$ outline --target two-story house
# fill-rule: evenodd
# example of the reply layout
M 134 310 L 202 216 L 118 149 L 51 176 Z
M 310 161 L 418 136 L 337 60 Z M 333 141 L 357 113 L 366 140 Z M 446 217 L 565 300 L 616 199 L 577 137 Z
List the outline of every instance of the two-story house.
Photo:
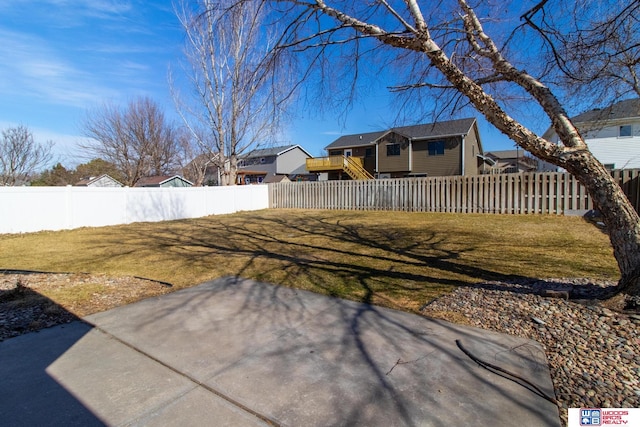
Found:
M 492 168 L 491 173 L 510 173 L 533 172 L 537 171 L 539 166 L 539 160 L 526 151 L 518 148 L 519 149 L 507 150 L 500 150 L 488 152 L 486 153 L 486 157 L 492 159 L 495 163 Z
M 477 175 L 488 169 L 492 161 L 484 156 L 476 118 L 462 119 L 410 126 L 398 127 L 382 131 L 342 136 L 326 147 L 329 157 L 309 160 L 307 166 L 308 171 L 329 172 L 329 179 L 349 179 L 386 178 L 432 176 Z M 358 166 L 366 172 L 360 173 L 356 170 Z
M 578 129 L 594 156 L 609 169 L 621 169 L 640 168 L 640 98 L 621 101 L 603 109 L 596 109 L 585 112 L 572 118 L 573 123 Z M 557 144 L 559 140 L 553 128 L 549 128 L 542 137 Z
M 299 145 L 288 145 L 275 147 L 258 149 L 252 151 L 243 156 L 238 163 L 238 184 L 252 184 L 259 183 L 280 182 L 285 179 L 292 180 L 308 180 L 317 178 L 315 174 L 309 175 L 306 169 L 306 159 L 313 157 Z

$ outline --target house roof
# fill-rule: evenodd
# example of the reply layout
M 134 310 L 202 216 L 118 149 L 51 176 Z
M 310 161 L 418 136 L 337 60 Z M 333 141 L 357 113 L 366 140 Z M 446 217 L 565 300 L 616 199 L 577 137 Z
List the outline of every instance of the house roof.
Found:
M 594 109 L 578 115 L 571 119 L 576 123 L 619 119 L 640 117 L 640 98 L 635 98 L 633 99 L 624 100 L 602 109 Z
M 261 157 L 278 156 L 296 148 L 298 148 L 311 158 L 312 156 L 307 151 L 303 149 L 300 145 L 295 144 L 291 145 L 272 147 L 253 150 L 247 153 L 243 158 L 252 158 Z
M 360 134 L 346 135 L 342 136 L 324 148 L 329 149 L 364 146 L 369 145 L 388 133 L 393 132 L 400 134 L 412 139 L 429 139 L 448 136 L 463 135 L 469 133 L 476 120 L 475 118 L 460 119 L 409 126 L 396 127 L 381 131 Z
M 485 153 L 485 156 L 491 157 L 497 159 L 514 159 L 518 157 L 524 157 L 528 152 L 522 148 L 518 150 L 502 150 L 492 151 Z
M 358 146 L 369 145 L 388 132 L 388 130 L 384 130 L 386 131 L 381 131 L 359 134 L 346 135 L 342 136 L 334 141 L 332 143 L 325 147 L 325 149 L 330 149 L 346 147 L 354 147 Z
M 122 184 L 118 181 L 107 174 L 101 174 L 103 175 L 92 177 L 84 177 L 74 184 L 74 186 L 89 186 L 93 183 L 105 177 L 121 185 L 122 187 Z
M 208 163 L 210 163 L 214 161 L 219 157 L 219 153 L 213 153 L 209 154 L 205 153 L 201 153 L 191 160 L 188 164 L 197 163 L 203 164 Z
M 607 107 L 600 109 L 594 109 L 572 117 L 571 120 L 577 125 L 587 123 L 595 123 L 596 126 L 602 126 L 604 121 L 617 120 L 632 118 L 640 118 L 640 98 L 624 100 Z M 557 133 L 551 125 L 541 137 L 549 139 Z M 587 128 L 594 125 L 583 125 L 577 127 Z
M 271 174 L 269 175 L 268 175 L 264 178 L 263 183 L 271 183 L 288 182 L 291 180 L 285 175 L 280 174 L 280 175 L 275 174 Z
M 171 176 L 158 176 L 142 177 L 135 183 L 134 187 L 140 187 L 157 185 L 161 185 L 173 179 L 179 179 L 193 185 L 191 182 L 177 175 Z

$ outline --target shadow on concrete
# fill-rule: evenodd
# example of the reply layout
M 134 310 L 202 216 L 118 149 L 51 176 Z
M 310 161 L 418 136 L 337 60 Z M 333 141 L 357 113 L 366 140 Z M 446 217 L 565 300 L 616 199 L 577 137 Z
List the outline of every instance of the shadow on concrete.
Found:
M 128 343 L 135 344 L 137 349 L 172 367 L 193 381 L 202 384 L 231 403 L 249 408 L 265 420 L 282 425 L 427 425 L 432 426 L 477 425 L 511 426 L 516 418 L 521 425 L 559 425 L 557 407 L 522 384 L 488 371 L 469 359 L 455 344 L 458 339 L 477 357 L 502 367 L 535 384 L 548 395 L 554 395 L 543 349 L 533 341 L 455 325 L 381 307 L 317 295 L 309 292 L 229 277 L 89 317 L 100 329 Z
M 7 426 L 62 425 L 69 426 L 101 426 L 106 425 L 89 410 L 71 393 L 47 372 L 49 367 L 87 334 L 92 327 L 80 321 L 69 323 L 77 319 L 74 315 L 42 295 L 18 284 L 14 289 L 0 291 L 0 389 L 0 424 Z M 48 327 L 63 321 L 63 325 Z M 34 330 L 41 330 L 38 332 L 26 333 Z

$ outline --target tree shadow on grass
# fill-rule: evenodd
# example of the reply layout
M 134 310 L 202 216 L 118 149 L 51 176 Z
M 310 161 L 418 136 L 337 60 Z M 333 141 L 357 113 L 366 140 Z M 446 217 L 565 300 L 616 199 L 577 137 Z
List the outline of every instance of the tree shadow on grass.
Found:
M 544 286 L 554 289 L 560 285 L 553 283 L 542 284 L 539 278 L 501 273 L 473 260 L 479 249 L 472 243 L 465 243 L 433 230 L 413 230 L 396 226 L 358 224 L 318 212 L 308 216 L 289 215 L 283 210 L 282 215 L 226 216 L 189 221 L 187 226 L 162 228 L 148 226 L 129 241 L 111 241 L 108 236 L 95 244 L 121 245 L 124 257 L 141 250 L 161 254 L 164 258 L 203 271 L 211 271 L 212 277 L 231 275 L 256 279 L 287 286 L 299 287 L 328 295 L 414 311 L 430 300 L 458 286 L 489 287 L 506 291 L 539 293 Z M 584 293 L 589 293 L 589 284 L 584 284 Z

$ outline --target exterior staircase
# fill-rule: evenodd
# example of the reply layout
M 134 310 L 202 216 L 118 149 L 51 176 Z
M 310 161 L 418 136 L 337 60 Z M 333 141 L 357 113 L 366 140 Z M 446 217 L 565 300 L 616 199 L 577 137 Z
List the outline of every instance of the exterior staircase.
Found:
M 338 156 L 334 156 L 318 158 L 306 159 L 306 167 L 309 172 L 319 172 L 342 171 L 349 175 L 354 180 L 363 180 L 374 179 L 373 175 L 364 168 L 363 159 L 355 157 L 342 155 Z

